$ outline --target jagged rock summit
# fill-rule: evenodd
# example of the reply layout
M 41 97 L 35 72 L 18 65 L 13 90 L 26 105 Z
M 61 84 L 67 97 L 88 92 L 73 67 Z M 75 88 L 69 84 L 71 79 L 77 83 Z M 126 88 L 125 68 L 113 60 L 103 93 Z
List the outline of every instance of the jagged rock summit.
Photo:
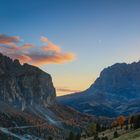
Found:
M 56 95 L 55 89 L 53 85 L 51 76 L 47 73 L 43 71 L 37 67 L 27 64 L 23 64 L 22 66 L 18 60 L 13 60 L 10 58 L 1 54 L 0 55 L 0 100 L 5 102 L 15 107 L 23 110 L 28 106 L 36 104 L 45 107 L 54 104 L 55 99 Z
M 60 97 L 59 96 L 58 101 L 62 103 L 73 107 L 84 113 L 93 114 L 99 116 L 107 116 L 112 117 L 117 116 L 123 114 L 123 115 L 127 115 L 139 112 L 140 110 L 139 105 L 140 107 L 140 60 L 139 62 L 135 62 L 130 64 L 122 63 L 117 63 L 111 66 L 104 69 L 94 83 L 86 90 L 80 93 L 73 94 L 66 96 Z
M 116 96 L 120 97 L 120 99 L 126 100 L 130 100 L 138 98 L 140 98 L 140 60 L 139 62 L 135 62 L 131 64 L 121 63 L 117 63 L 109 67 L 104 69 L 101 73 L 99 79 L 98 77 L 94 84 L 93 83 L 89 89 L 90 90 L 91 90 L 95 92 L 99 91 L 100 92 L 105 93 L 110 95 L 108 96 Z

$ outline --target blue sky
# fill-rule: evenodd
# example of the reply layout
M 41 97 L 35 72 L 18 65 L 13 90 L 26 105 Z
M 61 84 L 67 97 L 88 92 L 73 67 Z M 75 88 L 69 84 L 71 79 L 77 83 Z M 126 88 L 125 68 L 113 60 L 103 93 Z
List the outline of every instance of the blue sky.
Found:
M 52 75 L 55 87 L 59 89 L 57 92 L 59 96 L 61 94 L 66 94 L 74 91 L 83 90 L 89 87 L 99 74 L 102 69 L 117 62 L 125 62 L 129 63 L 139 60 L 140 46 L 140 1 L 138 0 L 11 0 L 0 0 L 0 34 L 3 34 L 13 36 L 19 36 L 26 42 L 35 44 L 40 47 L 40 37 L 44 36 L 48 38 L 55 44 L 61 47 L 64 52 L 72 52 L 76 55 L 76 59 L 74 61 L 63 64 L 53 64 L 45 65 L 41 66 L 41 68 Z M 65 92 L 61 92 L 65 90 Z

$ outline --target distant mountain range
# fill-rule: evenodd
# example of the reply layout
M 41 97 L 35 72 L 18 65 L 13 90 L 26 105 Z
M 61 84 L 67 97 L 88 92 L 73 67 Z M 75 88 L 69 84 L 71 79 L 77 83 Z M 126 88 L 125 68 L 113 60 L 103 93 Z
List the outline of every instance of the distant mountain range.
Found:
M 117 63 L 109 67 L 104 69 L 100 74 L 99 78 L 97 78 L 95 82 L 86 90 L 82 92 L 63 96 L 57 98 L 57 101 L 61 103 L 72 107 L 80 111 L 80 112 L 94 115 L 99 116 L 103 116 L 114 117 L 122 114 L 125 115 L 134 114 L 138 112 L 140 112 L 140 62 L 135 62 L 131 64 L 121 63 Z

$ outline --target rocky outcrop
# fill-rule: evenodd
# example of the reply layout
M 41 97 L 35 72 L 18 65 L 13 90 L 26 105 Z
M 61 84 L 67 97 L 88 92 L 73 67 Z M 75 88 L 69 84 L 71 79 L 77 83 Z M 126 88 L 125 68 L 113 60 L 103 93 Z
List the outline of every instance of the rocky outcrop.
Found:
M 54 104 L 56 93 L 55 94 L 55 89 L 52 82 L 51 76 L 40 69 L 34 66 L 27 64 L 23 64 L 22 66 L 18 60 L 13 60 L 8 57 L 1 54 L 0 55 L 0 100 L 5 102 L 17 108 L 24 110 L 27 106 L 36 104 L 44 107 L 49 106 Z
M 105 69 L 101 72 L 100 76 L 95 82 L 95 83 L 88 89 L 94 91 L 99 91 L 103 93 L 109 94 L 109 96 L 118 96 L 124 99 L 128 100 L 137 99 L 135 98 L 140 98 L 140 62 L 135 63 L 129 64 L 124 63 L 120 64 L 118 63 L 112 66 Z
M 58 101 L 62 103 L 73 107 L 84 113 L 93 114 L 93 115 L 102 116 L 106 116 L 113 117 L 122 114 L 126 115 L 138 112 L 140 111 L 139 105 L 140 107 L 140 62 L 135 62 L 131 64 L 121 63 L 119 63 L 115 64 L 109 67 L 104 69 L 101 73 L 99 77 L 87 90 L 83 91 L 83 92 L 61 97 L 58 98 Z

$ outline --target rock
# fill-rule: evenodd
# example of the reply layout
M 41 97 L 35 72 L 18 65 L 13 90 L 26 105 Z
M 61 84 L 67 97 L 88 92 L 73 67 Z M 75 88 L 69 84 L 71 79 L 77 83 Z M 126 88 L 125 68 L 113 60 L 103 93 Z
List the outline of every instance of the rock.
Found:
M 44 107 L 49 106 L 54 104 L 56 95 L 55 89 L 53 85 L 51 76 L 40 69 L 34 66 L 27 64 L 23 64 L 22 66 L 18 60 L 13 60 L 8 57 L 1 54 L 0 55 L 0 100 L 12 105 L 17 108 L 19 108 L 23 110 L 28 106 L 30 105 L 37 104 Z
M 105 92 L 112 95 L 117 96 L 124 98 L 128 99 L 127 100 L 131 99 L 130 100 L 138 98 L 140 98 L 140 62 L 136 63 L 128 64 L 124 63 L 120 64 L 118 63 L 112 66 L 105 69 L 101 72 L 100 76 L 90 88 L 92 90 L 97 90 L 101 92 Z
M 122 63 L 118 63 L 104 69 L 94 83 L 86 90 L 80 93 L 73 94 L 61 97 L 57 99 L 60 103 L 71 106 L 72 107 L 76 109 L 77 109 L 83 113 L 94 114 L 92 115 L 102 116 L 106 116 L 113 117 L 122 114 L 127 115 L 139 112 L 140 110 L 139 105 L 140 107 L 140 60 L 139 62 L 135 62 L 131 64 Z

